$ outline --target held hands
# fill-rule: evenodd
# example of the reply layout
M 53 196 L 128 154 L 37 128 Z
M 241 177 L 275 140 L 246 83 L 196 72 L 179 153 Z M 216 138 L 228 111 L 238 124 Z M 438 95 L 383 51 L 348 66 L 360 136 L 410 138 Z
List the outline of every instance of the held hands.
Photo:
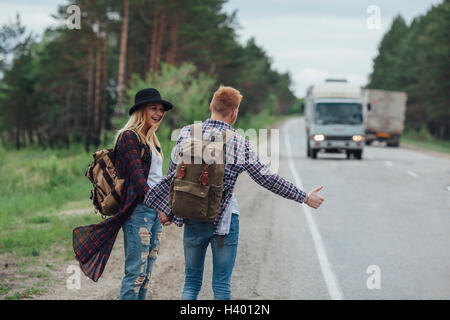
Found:
M 316 209 L 321 205 L 324 200 L 325 199 L 318 194 L 318 193 L 323 187 L 324 186 L 319 186 L 321 187 L 316 188 L 309 193 L 307 198 L 305 202 L 304 203 L 313 208 Z
M 167 216 L 167 215 L 162 212 L 158 210 L 157 209 L 159 219 L 161 224 L 164 226 L 168 226 L 169 225 L 173 223 L 171 222 L 170 222 L 168 217 Z

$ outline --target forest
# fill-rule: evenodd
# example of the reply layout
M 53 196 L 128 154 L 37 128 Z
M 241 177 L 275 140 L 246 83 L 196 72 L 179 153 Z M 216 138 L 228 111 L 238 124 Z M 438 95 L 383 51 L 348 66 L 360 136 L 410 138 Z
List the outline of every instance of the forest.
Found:
M 146 87 L 156 87 L 165 99 L 174 102 L 175 109 L 166 116 L 165 124 L 171 129 L 208 117 L 209 102 L 216 87 L 221 84 L 230 85 L 240 90 L 244 97 L 240 114 L 241 119 L 262 112 L 273 115 L 299 110 L 300 102 L 290 88 L 292 84 L 290 74 L 277 72 L 265 51 L 251 38 L 244 45 L 238 40 L 236 13 L 228 14 L 223 9 L 226 0 L 191 0 L 187 1 L 163 0 L 69 0 L 53 16 L 61 22 L 58 27 L 48 27 L 41 37 L 24 27 L 18 15 L 15 20 L 1 26 L 0 33 L 0 137 L 3 147 L 20 149 L 31 144 L 46 148 L 67 147 L 72 144 L 82 144 L 87 151 L 106 142 L 106 133 L 118 129 L 133 102 L 134 94 L 140 89 Z M 68 28 L 66 21 L 72 19 L 71 5 L 77 5 L 80 13 L 79 28 Z
M 367 87 L 375 89 L 381 89 L 407 92 L 408 98 L 406 116 L 406 128 L 415 131 L 424 130 L 430 133 L 436 138 L 442 140 L 450 140 L 450 110 L 449 106 L 450 96 L 450 1 L 446 0 L 440 4 L 432 7 L 426 14 L 418 16 L 408 25 L 400 15 L 395 18 L 389 30 L 384 36 L 379 46 L 378 56 L 374 59 L 373 68 Z
M 209 102 L 215 89 L 220 84 L 235 86 L 244 96 L 239 119 L 244 120 L 256 114 L 266 113 L 268 116 L 301 112 L 301 101 L 292 91 L 292 81 L 289 73 L 281 73 L 273 68 L 271 59 L 261 46 L 252 38 L 245 43 L 239 42 L 236 12 L 226 14 L 224 7 L 226 0 L 109 0 L 69 0 L 52 15 L 61 23 L 56 27 L 48 27 L 41 36 L 23 26 L 19 16 L 0 27 L 0 142 L 3 148 L 20 149 L 30 145 L 45 148 L 68 147 L 73 144 L 82 144 L 86 150 L 108 143 L 107 134 L 117 130 L 123 122 L 138 90 L 147 87 L 156 87 L 165 99 L 175 102 L 175 109 L 167 114 L 160 135 L 168 139 L 173 129 L 207 117 Z M 439 140 L 450 140 L 450 81 L 449 77 L 450 63 L 450 1 L 446 0 L 413 20 L 409 25 L 398 15 L 380 43 L 367 84 L 367 88 L 404 91 L 408 93 L 406 129 L 410 131 L 426 131 Z M 66 23 L 75 11 L 68 10 L 73 4 L 79 8 L 79 28 L 69 28 Z

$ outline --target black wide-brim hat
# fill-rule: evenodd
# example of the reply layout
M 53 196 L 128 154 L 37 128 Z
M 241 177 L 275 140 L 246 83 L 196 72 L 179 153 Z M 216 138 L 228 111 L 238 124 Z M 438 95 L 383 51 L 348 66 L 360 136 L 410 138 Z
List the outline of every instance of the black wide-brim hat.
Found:
M 143 89 L 137 92 L 134 99 L 135 104 L 131 107 L 129 111 L 129 115 L 130 115 L 139 108 L 144 106 L 150 103 L 161 103 L 163 106 L 165 111 L 167 111 L 173 108 L 173 104 L 169 102 L 162 99 L 160 94 L 157 89 L 151 88 L 146 88 L 148 89 Z

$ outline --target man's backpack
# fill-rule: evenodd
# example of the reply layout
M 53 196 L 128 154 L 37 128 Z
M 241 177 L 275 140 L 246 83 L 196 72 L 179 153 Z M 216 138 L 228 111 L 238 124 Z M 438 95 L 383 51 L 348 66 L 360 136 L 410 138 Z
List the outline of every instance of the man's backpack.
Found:
M 200 221 L 209 222 L 213 222 L 219 213 L 223 189 L 223 182 L 225 162 L 225 145 L 234 137 L 235 132 L 227 129 L 218 137 L 212 137 L 212 141 L 203 140 L 202 133 L 202 123 L 193 124 L 191 128 L 192 137 L 183 141 L 179 152 L 180 160 L 177 165 L 176 172 L 172 180 L 169 195 L 169 205 L 173 214 L 179 217 Z M 197 135 L 202 138 L 196 138 Z
M 93 154 L 93 159 L 86 171 L 85 176 L 92 182 L 93 186 L 90 198 L 94 206 L 95 211 L 103 216 L 111 216 L 117 213 L 120 204 L 122 189 L 125 179 L 121 179 L 118 174 L 117 170 L 115 166 L 116 147 L 113 149 L 103 149 L 98 151 Z M 144 146 L 141 150 L 141 159 L 145 151 Z M 139 140 L 140 141 L 139 135 L 137 134 Z

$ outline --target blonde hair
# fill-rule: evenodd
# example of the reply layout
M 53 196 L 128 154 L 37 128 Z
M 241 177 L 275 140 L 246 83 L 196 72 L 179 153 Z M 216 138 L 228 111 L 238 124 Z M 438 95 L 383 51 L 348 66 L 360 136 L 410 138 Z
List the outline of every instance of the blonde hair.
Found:
M 238 107 L 243 97 L 238 90 L 228 86 L 219 85 L 221 86 L 218 89 L 214 94 L 213 98 L 211 102 L 212 108 L 213 110 L 223 116 L 227 115 Z
M 145 141 L 145 142 L 155 153 L 160 154 L 163 160 L 164 158 L 161 146 L 156 134 L 156 131 L 164 118 L 164 114 L 159 122 L 149 128 L 146 135 L 142 134 L 142 129 L 145 125 L 146 121 L 145 115 L 145 111 L 151 104 L 145 106 L 140 108 L 133 112 L 128 121 L 122 129 L 118 130 L 116 136 L 115 141 L 117 141 L 121 133 L 127 130 L 131 130 L 139 136 L 141 141 Z M 160 151 L 155 148 L 158 147 Z

